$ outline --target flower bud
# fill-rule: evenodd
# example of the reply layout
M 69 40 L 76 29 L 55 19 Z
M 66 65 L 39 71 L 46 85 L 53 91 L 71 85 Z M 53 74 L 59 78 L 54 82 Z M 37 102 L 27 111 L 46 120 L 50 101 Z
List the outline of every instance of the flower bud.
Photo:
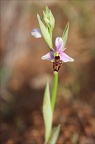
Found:
M 43 11 L 43 18 L 46 25 L 48 27 L 53 31 L 55 24 L 55 20 L 53 15 L 50 9 L 49 10 L 47 6 L 45 11 Z

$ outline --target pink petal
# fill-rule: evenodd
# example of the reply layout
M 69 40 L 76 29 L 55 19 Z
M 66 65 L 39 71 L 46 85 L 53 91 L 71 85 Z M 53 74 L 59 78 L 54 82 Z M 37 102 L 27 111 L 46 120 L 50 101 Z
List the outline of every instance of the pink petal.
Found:
M 39 38 L 42 37 L 41 32 L 39 28 L 35 28 L 31 31 L 31 35 L 35 37 L 35 38 Z
M 63 45 L 63 41 L 61 37 L 57 37 L 55 41 L 56 51 L 60 52 L 62 49 Z
M 50 60 L 48 61 L 54 60 L 54 52 L 50 52 L 40 58 L 43 60 Z
M 60 60 L 62 60 L 64 62 L 73 62 L 74 60 L 74 59 L 70 57 L 66 54 L 64 52 L 60 54 Z

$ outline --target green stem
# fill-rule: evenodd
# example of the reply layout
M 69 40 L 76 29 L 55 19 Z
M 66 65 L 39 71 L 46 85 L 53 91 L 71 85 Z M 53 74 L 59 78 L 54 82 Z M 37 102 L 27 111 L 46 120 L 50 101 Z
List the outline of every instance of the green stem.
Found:
M 53 87 L 51 101 L 52 111 L 54 111 L 55 104 L 56 100 L 57 91 L 58 83 L 58 72 L 55 71 L 54 74 L 54 78 Z

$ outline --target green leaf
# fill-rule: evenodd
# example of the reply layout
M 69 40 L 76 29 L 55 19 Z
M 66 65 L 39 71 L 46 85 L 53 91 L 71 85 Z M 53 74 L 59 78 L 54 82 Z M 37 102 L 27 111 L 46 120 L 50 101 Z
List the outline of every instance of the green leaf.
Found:
M 48 80 L 47 82 L 44 96 L 43 105 L 43 115 L 45 126 L 45 142 L 46 144 L 49 138 L 51 133 L 52 123 L 52 119 L 53 115 L 52 117 L 52 111 L 50 99 L 49 85 Z
M 62 37 L 64 43 L 63 50 L 65 47 L 68 36 L 69 26 L 69 22 L 68 22 L 64 30 Z
M 53 129 L 48 142 L 47 144 L 56 144 L 59 134 L 60 130 L 60 125 L 56 126 L 58 127 L 53 128 Z
M 52 48 L 52 38 L 51 40 L 50 35 L 48 31 L 48 28 L 46 27 L 45 26 L 41 20 L 39 15 L 37 13 L 37 16 L 40 28 L 42 35 L 49 47 Z

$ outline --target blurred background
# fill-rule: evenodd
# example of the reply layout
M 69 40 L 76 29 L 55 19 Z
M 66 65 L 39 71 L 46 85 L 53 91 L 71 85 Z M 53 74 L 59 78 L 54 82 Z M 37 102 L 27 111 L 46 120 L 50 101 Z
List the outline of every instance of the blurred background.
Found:
M 0 29 L 1 33 L 0 42 L 0 73 L 1 93 L 0 102 L 0 122 L 1 120 L 0 129 L 0 144 L 43 144 L 44 140 L 44 125 L 42 113 L 42 108 L 43 96 L 47 77 L 49 78 L 50 84 L 50 89 L 52 89 L 53 77 L 53 72 L 52 63 L 46 61 L 42 61 L 41 57 L 49 51 L 48 46 L 42 38 L 36 39 L 29 34 L 33 28 L 38 27 L 37 16 L 36 18 L 37 13 L 42 17 L 42 11 L 45 9 L 46 5 L 50 8 L 55 18 L 56 22 L 55 28 L 53 34 L 53 41 L 55 41 L 55 38 L 62 35 L 64 29 L 68 21 L 70 25 L 69 34 L 65 52 L 75 60 L 73 63 L 64 63 L 61 67 L 59 71 L 59 83 L 58 90 L 57 99 L 53 122 L 53 127 L 61 123 L 61 129 L 57 144 L 94 144 L 95 140 L 95 0 L 62 0 L 42 1 L 40 0 L 36 1 L 30 0 L 32 1 L 18 0 L 20 1 L 12 0 L 9 1 L 5 0 L 1 0 L 0 3 L 1 14 L 0 17 L 1 20 L 0 25 L 1 25 Z

